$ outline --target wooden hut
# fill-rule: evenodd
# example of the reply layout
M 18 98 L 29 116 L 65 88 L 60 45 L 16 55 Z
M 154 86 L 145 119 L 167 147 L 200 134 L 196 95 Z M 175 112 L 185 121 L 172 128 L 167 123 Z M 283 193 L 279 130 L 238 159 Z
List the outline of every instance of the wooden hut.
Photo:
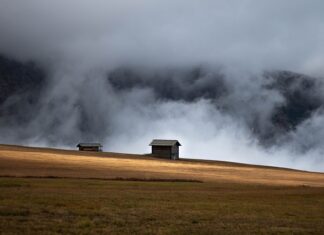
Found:
M 88 151 L 101 152 L 102 150 L 102 145 L 99 143 L 80 143 L 76 146 L 79 148 L 79 151 Z
M 179 146 L 181 146 L 181 145 L 178 140 L 162 140 L 154 139 L 150 144 L 151 147 L 152 145 L 152 155 L 156 156 L 157 157 L 168 159 L 177 160 L 179 159 Z

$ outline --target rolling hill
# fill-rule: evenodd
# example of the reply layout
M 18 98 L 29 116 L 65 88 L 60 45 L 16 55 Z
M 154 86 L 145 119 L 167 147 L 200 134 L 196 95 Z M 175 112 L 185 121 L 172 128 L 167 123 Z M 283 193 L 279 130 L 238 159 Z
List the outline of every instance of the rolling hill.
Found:
M 162 160 L 143 155 L 111 153 L 96 153 L 40 148 L 0 145 L 0 222 L 1 234 L 21 234 L 27 231 L 28 234 L 321 234 L 323 230 L 324 174 L 287 169 L 225 162 L 182 159 L 178 161 Z
M 193 160 L 185 159 L 177 161 L 163 160 L 144 155 L 113 153 L 102 152 L 104 153 L 81 152 L 70 150 L 63 150 L 44 148 L 38 148 L 4 145 L 0 145 L 0 176 L 29 177 L 87 178 L 104 179 L 126 179 L 149 181 L 190 181 L 213 182 L 221 182 L 270 185 L 303 186 L 309 186 L 324 187 L 324 174 L 280 168 L 215 161 Z

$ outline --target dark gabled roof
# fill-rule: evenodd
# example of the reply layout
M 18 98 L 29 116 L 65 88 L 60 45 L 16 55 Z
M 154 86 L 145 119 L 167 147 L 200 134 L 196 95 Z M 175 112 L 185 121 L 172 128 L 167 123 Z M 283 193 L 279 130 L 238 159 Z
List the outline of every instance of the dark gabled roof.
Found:
M 181 146 L 180 142 L 177 140 L 166 140 L 154 139 L 150 144 L 150 146 L 173 146 L 178 145 L 176 146 Z
M 80 143 L 76 146 L 79 147 L 101 147 L 103 146 L 99 143 Z

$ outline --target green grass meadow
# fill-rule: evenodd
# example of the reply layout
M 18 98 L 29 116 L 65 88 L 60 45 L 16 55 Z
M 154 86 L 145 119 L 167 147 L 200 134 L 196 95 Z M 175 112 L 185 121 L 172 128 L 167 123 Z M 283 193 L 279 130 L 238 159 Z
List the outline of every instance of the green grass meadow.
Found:
M 0 178 L 0 234 L 193 234 L 324 234 L 324 188 L 298 187 L 281 187 L 254 185 L 207 183 L 183 182 L 149 182 L 70 179 L 12 178 Z

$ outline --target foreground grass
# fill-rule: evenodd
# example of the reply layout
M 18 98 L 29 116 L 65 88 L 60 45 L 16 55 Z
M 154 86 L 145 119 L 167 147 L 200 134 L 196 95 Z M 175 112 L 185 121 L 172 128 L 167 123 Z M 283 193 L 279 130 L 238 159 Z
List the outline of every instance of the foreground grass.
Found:
M 0 178 L 0 234 L 191 234 L 289 234 L 293 233 L 302 234 L 321 234 L 324 230 L 324 188 L 271 186 L 211 183 L 177 182 L 141 182 L 74 179 L 44 179 L 22 178 Z

